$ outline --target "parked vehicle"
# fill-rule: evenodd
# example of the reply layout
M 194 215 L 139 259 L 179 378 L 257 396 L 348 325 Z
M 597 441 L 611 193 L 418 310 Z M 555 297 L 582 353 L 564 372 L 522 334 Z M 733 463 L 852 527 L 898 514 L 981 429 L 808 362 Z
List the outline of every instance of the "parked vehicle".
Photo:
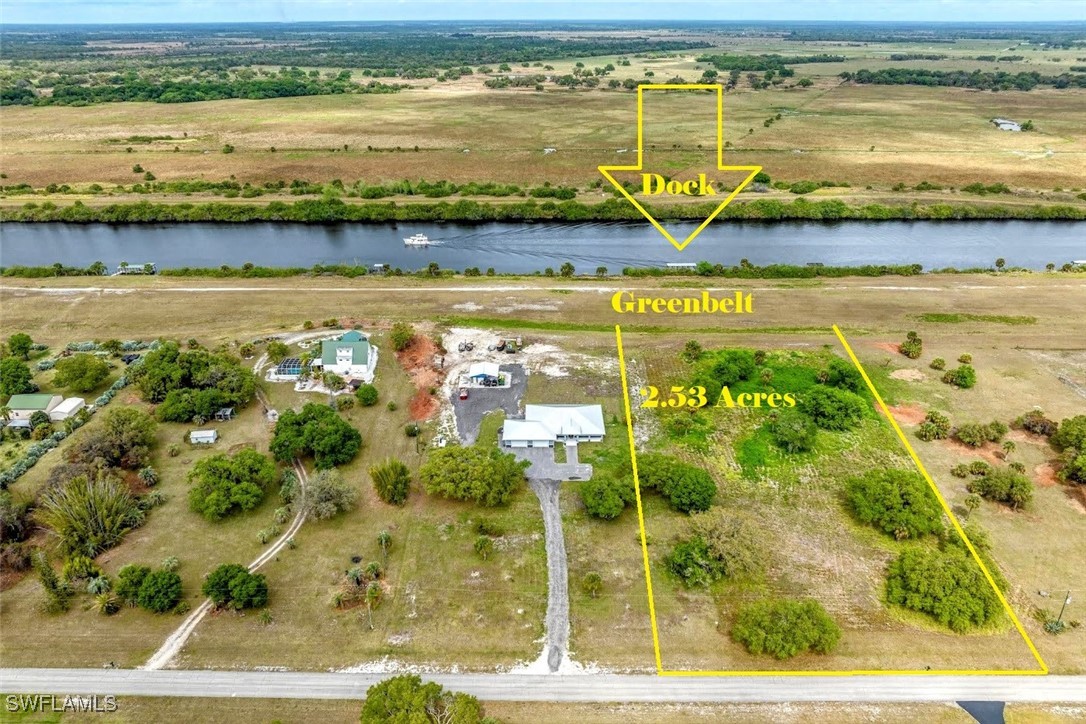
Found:
M 467 387 L 461 387 L 459 390 L 459 399 L 464 400 L 468 399 L 469 393 Z

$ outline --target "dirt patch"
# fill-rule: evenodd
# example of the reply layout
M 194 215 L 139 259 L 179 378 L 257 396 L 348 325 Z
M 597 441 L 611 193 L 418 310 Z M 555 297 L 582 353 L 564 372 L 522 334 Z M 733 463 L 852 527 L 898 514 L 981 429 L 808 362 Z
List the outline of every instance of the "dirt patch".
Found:
M 1080 485 L 1076 485 L 1067 489 L 1066 493 L 1073 507 L 1080 513 L 1086 515 L 1086 486 Z
M 884 342 L 873 342 L 872 346 L 883 351 L 895 354 L 900 354 L 900 343 Z
M 445 376 L 445 371 L 440 367 L 442 356 L 435 342 L 426 335 L 416 335 L 411 344 L 404 350 L 396 353 L 397 360 L 411 379 L 417 390 L 409 404 L 409 413 L 414 421 L 426 420 L 433 416 L 439 408 L 439 401 L 437 395 L 431 394 L 431 390 L 440 390 Z
M 965 444 L 953 439 L 942 440 L 942 444 L 957 454 L 981 458 L 994 465 L 1003 463 L 1002 451 L 999 445 L 990 442 L 981 447 L 973 447 Z
M 926 413 L 918 404 L 914 403 L 913 404 L 889 406 L 889 409 L 895 419 L 898 423 L 913 426 L 918 425 L 924 421 L 926 417 Z
M 925 374 L 919 370 L 906 368 L 892 371 L 889 376 L 893 379 L 917 382 L 925 380 L 926 378 Z
M 1006 438 L 1017 443 L 1024 443 L 1044 446 L 1048 446 L 1048 438 L 1042 435 L 1035 434 L 1024 430 L 1012 429 L 1006 434 Z
M 1033 471 L 1035 482 L 1042 487 L 1051 487 L 1057 485 L 1060 481 L 1056 473 L 1055 467 L 1050 463 L 1044 463 L 1035 467 Z

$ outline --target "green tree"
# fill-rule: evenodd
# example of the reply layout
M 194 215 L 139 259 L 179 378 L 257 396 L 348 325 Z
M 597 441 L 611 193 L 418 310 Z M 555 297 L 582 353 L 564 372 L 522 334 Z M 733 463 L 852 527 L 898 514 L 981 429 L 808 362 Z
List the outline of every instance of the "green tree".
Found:
M 362 438 L 359 432 L 327 406 L 308 402 L 300 412 L 288 409 L 281 414 L 276 424 L 270 448 L 276 459 L 282 462 L 288 462 L 296 458 L 312 454 L 317 469 L 327 469 L 350 462 L 356 456 L 362 445 Z
M 222 564 L 209 573 L 204 580 L 201 591 L 219 608 L 231 608 L 238 610 L 249 608 L 259 608 L 268 604 L 268 590 L 265 575 L 251 573 L 241 564 Z
M 559 271 L 560 276 L 568 278 L 573 276 L 575 273 L 575 268 L 573 264 L 567 261 L 562 264 Z
M 8 341 L 8 350 L 11 355 L 27 360 L 33 344 L 32 338 L 27 333 L 18 332 L 9 336 Z
M 1060 450 L 1074 449 L 1080 452 L 1086 452 L 1086 415 L 1078 415 L 1062 421 L 1051 437 L 1052 444 Z
M 411 481 L 411 476 L 409 468 L 399 460 L 390 458 L 370 468 L 369 473 L 373 482 L 375 490 L 382 501 L 394 505 L 403 505 L 408 497 Z
M 38 551 L 32 558 L 34 568 L 38 574 L 40 583 L 45 597 L 44 608 L 46 612 L 53 614 L 69 610 L 72 592 L 69 586 L 59 578 L 42 551 Z
M 56 363 L 56 375 L 53 382 L 57 386 L 67 388 L 75 392 L 88 392 L 94 389 L 106 379 L 109 373 L 109 364 L 93 354 L 76 354 L 60 360 Z
M 28 366 L 14 357 L 10 356 L 0 359 L 0 396 L 9 396 L 34 392 L 37 388 L 32 381 L 32 374 Z
M 973 559 L 963 550 L 954 545 L 943 550 L 915 547 L 906 548 L 890 565 L 887 580 L 887 602 L 929 615 L 958 634 L 986 625 L 1000 615 L 1001 607 L 994 591 Z
M 720 575 L 731 579 L 752 578 L 763 570 L 768 553 L 760 523 L 750 513 L 718 507 L 691 516 L 691 530 L 694 536 L 705 542 L 708 554 L 719 566 Z
M 175 571 L 158 570 L 150 573 L 142 580 L 136 600 L 139 606 L 154 613 L 164 613 L 173 609 L 180 602 L 182 594 L 182 582 L 179 575 Z
M 763 601 L 745 606 L 741 609 L 731 633 L 733 639 L 745 646 L 750 653 L 756 655 L 767 654 L 783 660 L 810 651 L 821 654 L 828 654 L 837 646 L 842 633 L 840 628 L 817 601 L 780 600 L 776 601 Z
M 856 519 L 900 540 L 938 533 L 943 529 L 940 505 L 927 483 L 918 473 L 893 469 L 874 469 L 861 476 L 848 479 L 845 484 L 845 495 L 852 513 Z
M 389 337 L 395 351 L 403 351 L 411 344 L 415 336 L 415 331 L 412 325 L 405 322 L 397 322 L 392 327 Z
M 518 462 L 514 456 L 476 446 L 468 447 L 451 446 L 435 450 L 419 470 L 420 480 L 428 493 L 460 500 L 470 500 L 485 506 L 504 505 L 517 485 L 524 480 L 524 470 L 529 464 L 525 461 Z
M 452 724 L 482 724 L 490 720 L 485 717 L 483 707 L 475 697 L 465 694 L 445 691 L 440 685 L 432 682 L 423 683 L 420 677 L 414 674 L 405 674 L 386 679 L 370 687 L 366 694 L 360 717 L 361 724 L 428 724 L 432 722 L 448 722 Z
M 388 530 L 382 530 L 377 537 L 377 541 L 382 551 L 383 556 L 387 562 L 388 552 L 392 544 L 392 537 Z
M 942 379 L 943 382 L 963 389 L 968 389 L 974 387 L 976 383 L 976 373 L 974 368 L 968 364 L 963 364 L 952 370 L 946 371 Z
M 273 340 L 267 343 L 266 350 L 269 358 L 272 362 L 277 364 L 287 357 L 289 353 L 289 347 L 283 342 L 279 340 Z
M 274 462 L 266 456 L 252 449 L 242 449 L 232 457 L 225 454 L 217 454 L 198 461 L 189 473 L 188 480 L 193 485 L 189 494 L 190 508 L 209 520 L 216 521 L 234 513 L 254 509 L 263 499 L 267 488 L 276 480 L 277 474 Z
M 300 505 L 302 512 L 318 520 L 325 520 L 352 509 L 357 498 L 357 490 L 342 478 L 336 469 L 320 470 L 302 490 Z
M 706 541 L 698 535 L 678 542 L 664 558 L 665 567 L 689 588 L 706 588 L 725 575 L 724 565 L 713 556 Z
M 833 431 L 845 431 L 856 427 L 865 415 L 867 404 L 864 399 L 853 393 L 840 388 L 819 386 L 809 389 L 800 400 L 800 408 L 813 419 L 818 427 Z
M 136 606 L 138 595 L 143 582 L 151 572 L 151 567 L 133 564 L 124 565 L 118 572 L 114 591 L 120 599 L 129 605 Z
M 808 451 L 814 447 L 817 437 L 817 426 L 811 418 L 801 411 L 793 408 L 782 411 L 772 423 L 770 427 L 775 441 L 779 446 L 789 453 L 796 453 Z
M 379 393 L 376 387 L 371 384 L 365 383 L 360 385 L 355 394 L 358 401 L 363 407 L 367 407 L 375 405 L 378 401 L 379 397 Z
M 620 515 L 628 504 L 634 502 L 635 494 L 632 481 L 628 479 L 619 479 L 605 475 L 597 475 L 581 483 L 579 490 L 586 511 L 590 516 L 606 520 L 612 520 Z

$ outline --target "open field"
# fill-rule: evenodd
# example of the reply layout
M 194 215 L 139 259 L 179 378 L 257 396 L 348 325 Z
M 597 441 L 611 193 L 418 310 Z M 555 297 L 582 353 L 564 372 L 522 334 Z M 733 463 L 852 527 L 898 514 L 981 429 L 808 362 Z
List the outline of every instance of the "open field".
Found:
M 163 333 L 211 345 L 300 329 L 302 321 L 338 313 L 378 332 L 396 319 L 504 331 L 599 362 L 614 361 L 613 323 L 623 323 L 627 348 L 672 357 L 691 336 L 708 348 L 735 345 L 815 351 L 836 343 L 828 327 L 840 324 L 863 362 L 885 382 L 890 368 L 916 368 L 918 381 L 894 380 L 892 405 L 939 406 L 956 422 L 1012 418 L 1038 404 L 1055 420 L 1081 413 L 1086 383 L 1081 310 L 1086 303 L 1086 286 L 1078 275 L 996 274 L 790 282 L 736 281 L 728 287 L 754 291 L 754 321 L 726 323 L 708 316 L 623 317 L 610 310 L 609 294 L 626 287 L 651 296 L 683 296 L 692 292 L 669 280 L 494 281 L 331 279 L 197 281 L 156 278 L 6 280 L 0 292 L 5 312 L 2 337 L 21 329 L 48 345 L 105 337 L 148 339 Z M 376 502 L 365 469 L 391 453 L 416 466 L 415 446 L 402 433 L 411 383 L 391 355 L 382 355 L 378 375 L 381 404 L 347 413 L 366 441 L 362 454 L 343 472 L 362 494 L 355 511 L 328 522 L 308 522 L 297 537 L 298 546 L 267 566 L 273 622 L 263 626 L 254 615 L 219 614 L 203 622 L 178 662 L 183 666 L 277 666 L 336 669 L 385 657 L 440 667 L 489 669 L 535 658 L 546 597 L 546 576 L 538 503 L 528 490 L 518 492 L 509 506 L 490 512 L 414 493 L 403 510 Z M 572 485 L 561 496 L 571 574 L 571 650 L 574 660 L 616 670 L 651 670 L 652 648 L 635 515 L 630 510 L 608 525 L 587 518 Z M 993 554 L 1012 583 L 1011 601 L 1054 672 L 1082 672 L 1082 628 L 1052 638 L 1032 616 L 1036 607 L 1049 609 L 1062 590 L 1086 591 L 1080 568 L 1083 512 L 1065 485 L 1038 486 L 1034 507 L 1013 515 L 989 503 L 975 514 L 993 538 Z M 3 596 L 4 661 L 38 665 L 139 664 L 180 620 L 129 609 L 110 619 L 78 609 L 43 623 L 35 609 L 37 583 L 29 577 Z M 202 573 L 221 562 L 252 559 L 260 549 L 254 535 L 270 521 L 274 494 L 258 510 L 212 525 L 187 510 L 184 471 L 202 451 L 167 459 L 158 446 L 167 501 L 124 544 L 102 556 L 107 571 L 131 561 L 154 564 L 169 554 L 181 556 L 185 592 L 194 604 Z M 527 400 L 601 401 L 609 423 L 608 441 L 581 454 L 623 452 L 619 381 L 606 365 L 574 364 L 563 377 L 529 376 Z M 394 536 L 388 563 L 390 594 L 375 613 L 372 633 L 356 609 L 338 613 L 327 604 L 335 574 L 350 565 L 351 555 L 377 559 L 376 533 L 385 528 Z M 939 665 L 948 638 L 960 657 L 997 665 L 1018 660 L 1011 650 L 994 663 L 988 654 L 998 638 L 925 633 L 932 645 L 913 646 L 912 625 L 883 618 L 879 624 L 894 632 L 899 658 L 857 640 L 853 655 L 872 666 Z M 692 599 L 659 576 L 665 665 L 696 664 L 698 652 L 716 655 L 722 636 L 692 614 L 688 623 L 674 618 Z M 951 465 L 971 457 L 947 445 L 915 442 L 918 453 L 952 504 L 961 504 L 964 483 L 946 473 Z M 952 391 L 925 364 L 935 354 L 952 360 L 965 351 L 973 354 L 981 384 L 972 391 Z M 266 450 L 268 430 L 254 405 L 223 429 L 224 445 L 251 444 Z M 481 515 L 507 530 L 500 553 L 484 563 L 470 552 L 474 523 Z M 913 328 L 925 339 L 925 357 L 916 363 L 885 350 Z M 645 508 L 653 538 L 664 543 L 671 531 L 651 528 L 675 517 L 650 495 Z M 595 600 L 579 591 L 579 580 L 590 570 L 604 575 L 604 593 Z M 1017 453 L 1032 471 L 1053 453 L 1024 441 Z M 59 458 L 53 452 L 14 488 L 30 490 Z M 44 651 L 31 643 L 43 625 L 70 643 Z M 298 401 L 289 386 L 271 385 L 272 404 L 281 409 Z M 184 426 L 162 425 L 158 437 L 165 443 L 179 438 Z M 979 315 L 974 321 L 947 322 L 933 312 Z M 637 369 L 651 369 L 652 355 L 629 353 Z M 880 542 L 859 536 L 878 566 Z M 985 318 L 993 310 L 1024 319 Z M 852 559 L 842 553 L 837 562 L 848 572 Z M 132 404 L 128 390 L 112 404 Z M 383 407 L 391 399 L 400 406 L 393 414 Z M 684 652 L 682 640 L 703 647 Z

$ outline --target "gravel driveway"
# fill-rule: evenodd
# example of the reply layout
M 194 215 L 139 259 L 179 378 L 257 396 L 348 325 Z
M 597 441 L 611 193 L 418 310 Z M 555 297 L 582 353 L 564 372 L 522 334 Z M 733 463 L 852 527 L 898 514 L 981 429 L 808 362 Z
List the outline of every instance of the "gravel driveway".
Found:
M 545 625 L 547 663 L 552 672 L 558 671 L 564 658 L 568 655 L 568 642 L 570 633 L 567 559 L 559 507 L 560 481 L 529 478 L 528 483 L 539 499 L 543 514 L 548 573 L 548 602 Z
M 454 389 L 450 398 L 455 417 L 458 435 L 464 445 L 475 444 L 483 417 L 488 413 L 499 409 L 504 411 L 507 417 L 517 416 L 521 414 L 521 404 L 526 390 L 526 375 L 524 367 L 520 364 L 500 365 L 500 370 L 510 378 L 510 386 L 506 388 L 469 388 L 469 398 L 461 401 L 458 396 L 458 389 Z

